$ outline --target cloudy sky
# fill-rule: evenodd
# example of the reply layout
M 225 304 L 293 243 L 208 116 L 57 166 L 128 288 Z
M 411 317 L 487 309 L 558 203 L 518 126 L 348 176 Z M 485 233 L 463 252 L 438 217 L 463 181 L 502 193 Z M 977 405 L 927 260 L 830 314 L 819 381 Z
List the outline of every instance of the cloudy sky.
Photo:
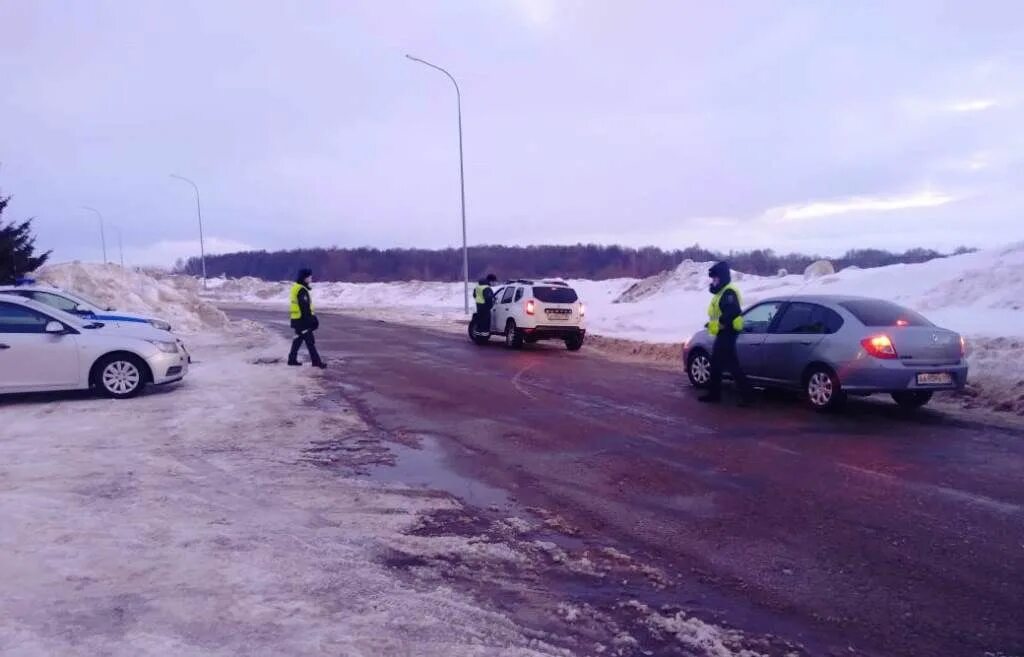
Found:
M 595 242 L 676 247 L 696 243 L 722 249 L 759 247 L 836 254 L 852 247 L 993 246 L 1024 237 L 1024 2 L 713 2 L 594 0 L 309 1 L 148 0 L 0 2 L 0 190 L 15 196 L 6 219 L 36 216 L 40 242 L 60 259 L 99 259 L 99 229 L 87 205 L 104 214 L 112 259 L 120 227 L 128 262 L 165 264 L 198 251 L 193 189 L 168 174 L 186 175 L 201 187 L 208 251 L 307 246 L 447 246 L 460 242 L 457 142 L 454 89 L 442 74 L 403 58 L 409 52 L 450 69 L 463 88 L 469 242 L 514 244 Z

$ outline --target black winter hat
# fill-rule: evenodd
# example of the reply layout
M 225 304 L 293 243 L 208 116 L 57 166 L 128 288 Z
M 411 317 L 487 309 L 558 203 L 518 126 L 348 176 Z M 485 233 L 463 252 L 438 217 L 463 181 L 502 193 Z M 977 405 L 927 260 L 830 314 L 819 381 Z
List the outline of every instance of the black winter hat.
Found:
M 726 261 L 720 261 L 711 267 L 708 273 L 710 277 L 718 277 L 723 283 L 728 282 L 731 278 L 731 271 L 729 263 Z
M 303 268 L 299 270 L 296 280 L 296 282 L 301 283 L 305 282 L 305 279 L 313 274 L 312 270 L 308 268 Z

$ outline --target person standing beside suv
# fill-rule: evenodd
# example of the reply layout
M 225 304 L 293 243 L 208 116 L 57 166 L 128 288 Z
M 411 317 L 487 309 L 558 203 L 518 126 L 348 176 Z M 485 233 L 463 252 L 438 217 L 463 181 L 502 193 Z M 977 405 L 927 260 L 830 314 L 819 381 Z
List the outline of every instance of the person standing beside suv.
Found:
M 297 278 L 290 291 L 290 324 L 296 335 L 292 343 L 287 363 L 291 366 L 300 366 L 298 359 L 298 352 L 302 344 L 305 343 L 313 366 L 324 370 L 328 366 L 321 358 L 316 348 L 314 333 L 319 326 L 319 322 L 315 314 L 311 296 L 312 270 L 305 268 L 299 271 Z
M 494 304 L 494 293 L 492 288 L 493 284 L 497 281 L 497 277 L 492 273 L 479 280 L 478 284 L 474 290 L 474 299 L 476 306 L 476 319 L 475 321 L 476 331 L 480 333 L 490 333 L 491 311 Z

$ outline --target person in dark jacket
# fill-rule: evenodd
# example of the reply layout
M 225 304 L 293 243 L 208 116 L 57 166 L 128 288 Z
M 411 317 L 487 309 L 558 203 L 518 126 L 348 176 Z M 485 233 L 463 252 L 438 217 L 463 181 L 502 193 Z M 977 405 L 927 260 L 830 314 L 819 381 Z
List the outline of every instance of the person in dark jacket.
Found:
M 311 269 L 301 269 L 290 291 L 290 324 L 296 334 L 292 344 L 288 359 L 288 365 L 299 366 L 298 355 L 299 348 L 305 343 L 313 366 L 322 369 L 327 367 L 316 350 L 314 332 L 319 326 L 319 322 L 315 314 L 311 295 L 312 273 Z
M 478 284 L 474 290 L 474 300 L 476 304 L 476 314 L 474 321 L 476 332 L 481 333 L 490 333 L 491 312 L 494 302 L 494 294 L 492 286 L 497 281 L 497 277 L 493 274 L 488 274 L 486 277 L 478 281 Z
M 729 264 L 723 261 L 715 264 L 708 272 L 711 280 L 710 291 L 713 296 L 708 312 L 709 316 L 708 331 L 715 339 L 712 351 L 711 364 L 711 375 L 706 394 L 699 398 L 700 402 L 717 403 L 721 398 L 721 383 L 723 371 L 729 371 L 741 395 L 740 405 L 746 406 L 752 403 L 753 398 L 752 389 L 739 362 L 736 346 L 737 340 L 743 329 L 741 298 L 739 290 L 732 282 Z

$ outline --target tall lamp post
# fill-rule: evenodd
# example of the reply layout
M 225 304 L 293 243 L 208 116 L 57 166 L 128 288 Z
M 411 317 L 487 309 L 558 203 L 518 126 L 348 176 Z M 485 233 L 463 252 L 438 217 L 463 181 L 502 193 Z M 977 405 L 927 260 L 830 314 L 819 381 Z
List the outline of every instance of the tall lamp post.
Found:
M 457 81 L 448 71 L 441 67 L 411 55 L 405 54 L 409 60 L 420 63 L 443 73 L 452 83 L 456 91 L 457 103 L 460 187 L 463 248 L 464 311 L 468 316 L 469 312 L 469 269 L 466 220 L 464 174 L 463 147 L 463 141 L 461 111 L 461 93 Z
M 205 289 L 207 286 L 207 272 L 205 258 L 205 250 L 201 210 L 199 189 L 195 182 L 182 176 L 175 174 L 170 174 L 170 177 L 181 180 L 191 185 L 195 192 L 198 222 L 199 226 L 200 244 L 203 284 Z
M 98 217 L 101 235 L 101 239 L 103 262 L 105 265 L 107 262 L 107 255 L 105 239 L 104 219 L 102 214 L 97 209 L 87 206 L 82 206 L 82 209 L 92 212 Z
M 122 238 L 122 231 L 120 227 L 117 227 L 118 245 L 119 249 L 120 263 L 121 268 L 124 269 L 123 241 Z

